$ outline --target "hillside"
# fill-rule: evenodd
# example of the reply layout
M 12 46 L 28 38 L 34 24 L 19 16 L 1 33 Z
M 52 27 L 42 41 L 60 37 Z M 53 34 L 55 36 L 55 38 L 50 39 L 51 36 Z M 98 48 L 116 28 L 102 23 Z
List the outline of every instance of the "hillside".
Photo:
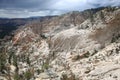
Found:
M 26 24 L 23 26 L 14 31 L 14 33 L 11 39 L 6 42 L 1 42 L 0 51 L 1 52 L 0 57 L 0 79 L 7 80 L 120 80 L 120 73 L 119 75 L 120 67 L 120 13 L 120 8 L 118 7 L 103 7 L 105 8 L 100 8 L 96 9 L 86 10 L 82 12 L 75 11 L 58 16 L 53 17 L 49 19 L 46 19 L 42 21 L 36 21 Z
M 40 22 L 44 20 L 44 19 L 48 19 L 53 17 L 55 16 L 47 16 L 45 17 L 38 17 L 24 18 L 15 18 L 11 19 L 7 18 L 0 18 L 0 39 L 2 39 L 6 36 L 11 36 L 11 34 L 21 26 L 25 25 L 26 24 L 27 24 L 38 21 Z

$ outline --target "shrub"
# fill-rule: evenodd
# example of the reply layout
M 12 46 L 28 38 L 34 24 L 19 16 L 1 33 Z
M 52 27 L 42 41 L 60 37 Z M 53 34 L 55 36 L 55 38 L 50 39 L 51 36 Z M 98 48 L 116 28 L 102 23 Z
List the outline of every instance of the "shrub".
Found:
M 44 63 L 42 67 L 44 69 L 48 69 L 49 68 L 49 64 L 45 63 Z
M 26 80 L 30 80 L 31 79 L 33 74 L 29 71 L 31 70 L 29 70 L 25 72 L 24 76 Z
M 17 74 L 16 73 L 13 77 L 14 80 L 20 80 L 20 76 Z

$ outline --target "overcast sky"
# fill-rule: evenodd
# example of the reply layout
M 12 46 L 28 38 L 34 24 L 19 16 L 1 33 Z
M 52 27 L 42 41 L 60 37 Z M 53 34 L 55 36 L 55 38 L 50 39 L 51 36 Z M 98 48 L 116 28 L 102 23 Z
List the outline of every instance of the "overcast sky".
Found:
M 62 14 L 70 11 L 79 11 L 77 10 L 81 11 L 87 9 L 99 7 L 104 6 L 120 6 L 120 0 L 0 0 L 0 17 L 16 18 L 30 17 L 33 16 L 41 16 L 56 15 Z

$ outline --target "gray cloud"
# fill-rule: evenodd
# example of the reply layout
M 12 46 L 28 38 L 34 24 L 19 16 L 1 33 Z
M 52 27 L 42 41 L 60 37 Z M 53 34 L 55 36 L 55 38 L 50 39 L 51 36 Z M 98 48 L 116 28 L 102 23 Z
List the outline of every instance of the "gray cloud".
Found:
M 46 0 L 0 0 L 0 8 L 10 9 L 8 8 L 13 9 L 35 9 L 33 8 L 41 9 L 45 9 L 47 7 L 47 3 L 50 3 Z
M 120 6 L 120 0 L 0 0 L 0 17 L 10 17 L 8 18 L 19 17 L 19 18 L 22 17 L 39 16 L 54 15 L 61 14 L 66 12 L 75 10 L 79 10 L 79 11 L 91 8 L 94 8 L 104 6 Z
M 21 10 L 22 11 L 14 10 L 10 11 L 12 10 L 8 10 L 0 9 L 0 17 L 5 18 L 26 18 L 36 16 L 44 16 L 55 15 L 59 15 L 65 13 L 65 11 L 55 10 L 45 10 L 35 11 Z

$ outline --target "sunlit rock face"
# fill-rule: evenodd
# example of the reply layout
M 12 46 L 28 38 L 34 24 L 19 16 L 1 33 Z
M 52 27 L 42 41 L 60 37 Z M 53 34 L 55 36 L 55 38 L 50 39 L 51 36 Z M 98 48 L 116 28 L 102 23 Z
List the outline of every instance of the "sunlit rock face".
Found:
M 7 77 L 1 76 L 1 78 L 11 77 L 10 78 L 14 80 L 15 80 L 16 76 L 18 77 L 21 76 L 20 79 L 25 80 L 23 79 L 34 80 L 110 80 L 108 79 L 115 80 L 119 80 L 120 63 L 119 58 L 120 60 L 120 9 L 116 7 L 107 7 L 103 9 L 101 9 L 93 13 L 92 14 L 92 10 L 90 10 L 83 12 L 73 12 L 69 13 L 56 17 L 51 18 L 41 22 L 36 22 L 29 24 L 28 24 L 17 30 L 11 40 L 4 44 L 5 50 L 3 48 L 3 52 L 4 50 L 8 56 L 6 56 L 6 63 L 7 67 L 10 67 L 10 71 L 6 69 L 4 69 L 3 74 L 5 70 L 5 72 L 11 74 L 11 76 L 4 74 Z

